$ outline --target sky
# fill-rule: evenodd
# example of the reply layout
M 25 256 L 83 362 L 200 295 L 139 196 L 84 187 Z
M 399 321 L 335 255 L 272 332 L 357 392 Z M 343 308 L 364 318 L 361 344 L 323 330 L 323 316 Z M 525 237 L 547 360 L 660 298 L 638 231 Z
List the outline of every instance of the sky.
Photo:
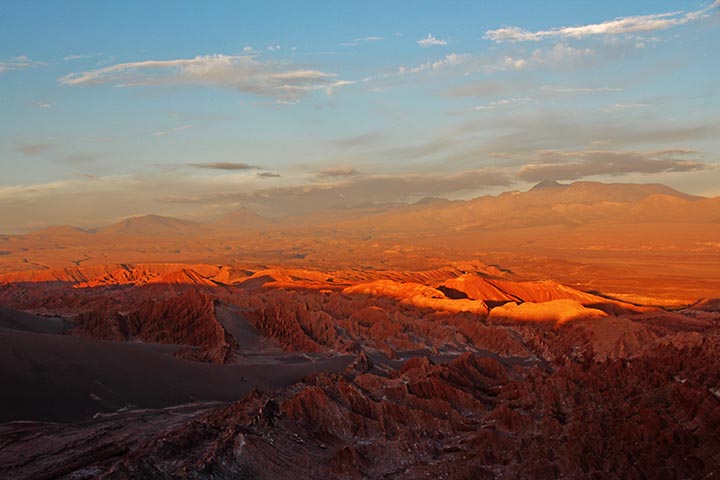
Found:
M 151 213 L 206 221 L 243 206 L 270 217 L 304 214 L 330 208 L 349 208 L 389 202 L 413 202 L 428 196 L 458 199 L 528 188 L 541 180 L 664 183 L 687 193 L 720 196 L 720 1 L 426 1 L 200 2 L 156 0 L 0 2 L 0 232 L 19 233 L 62 223 L 91 229 L 131 216 Z

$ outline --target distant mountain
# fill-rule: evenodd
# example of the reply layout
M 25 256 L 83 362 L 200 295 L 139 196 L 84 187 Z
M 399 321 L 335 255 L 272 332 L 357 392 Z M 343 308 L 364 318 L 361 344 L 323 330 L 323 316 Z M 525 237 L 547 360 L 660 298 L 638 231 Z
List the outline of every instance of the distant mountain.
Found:
M 276 221 L 267 218 L 260 215 L 248 208 L 242 207 L 223 216 L 215 222 L 212 225 L 222 228 L 245 229 L 255 230 L 268 228 L 277 225 Z
M 553 180 L 545 180 L 532 187 L 530 191 L 532 191 L 550 188 L 565 188 L 569 185 L 563 184 Z
M 552 181 L 544 181 L 525 192 L 511 191 L 495 196 L 484 196 L 466 201 L 445 202 L 439 201 L 422 202 L 356 218 L 341 221 L 340 226 L 352 229 L 369 229 L 375 232 L 424 232 L 448 230 L 463 230 L 476 227 L 496 229 L 521 228 L 546 225 L 574 225 L 599 222 L 610 223 L 624 223 L 642 221 L 679 221 L 686 219 L 693 222 L 712 221 L 720 215 L 714 200 L 685 194 L 661 184 L 606 184 L 598 182 L 575 182 L 567 185 Z
M 628 217 L 640 221 L 655 221 L 701 223 L 720 223 L 720 198 L 702 198 L 698 200 L 689 200 L 676 196 L 653 194 L 634 204 L 628 212 Z
M 60 237 L 89 235 L 91 232 L 72 226 L 66 225 L 60 225 L 58 226 L 52 226 L 37 230 L 29 233 L 28 236 L 47 236 Z
M 570 202 L 584 203 L 603 202 L 637 202 L 651 195 L 665 195 L 686 200 L 698 200 L 703 198 L 685 194 L 663 184 L 646 184 L 614 183 L 610 184 L 597 182 L 582 181 L 572 183 L 561 188 L 548 188 L 532 189 L 528 194 L 535 194 L 548 195 L 549 200 L 565 203 Z
M 241 208 L 226 214 L 214 222 L 200 223 L 156 215 L 132 217 L 96 231 L 96 237 L 105 235 L 167 238 L 180 237 L 199 237 L 210 233 L 276 230 L 284 228 L 328 228 L 333 231 L 364 235 L 380 233 L 426 233 L 463 232 L 469 229 L 502 230 L 547 226 L 572 226 L 593 224 L 682 223 L 720 223 L 720 198 L 707 198 L 685 194 L 663 184 L 606 183 L 582 181 L 566 184 L 549 180 L 541 182 L 525 192 L 511 191 L 494 196 L 487 195 L 464 201 L 435 198 L 426 198 L 412 204 L 385 204 L 341 210 L 330 210 L 284 219 L 281 223 L 258 214 L 249 208 Z M 67 241 L 85 236 L 91 237 L 91 233 L 74 227 L 61 226 L 47 228 L 28 235 L 32 237 L 62 238 Z
M 99 229 L 96 233 L 100 235 L 117 235 L 148 236 L 187 235 L 198 233 L 199 229 L 199 224 L 184 220 L 156 215 L 150 215 L 141 216 L 128 218 L 110 226 Z
M 444 198 L 438 197 L 424 197 L 411 205 L 417 206 L 438 205 L 447 205 L 453 203 L 452 201 Z

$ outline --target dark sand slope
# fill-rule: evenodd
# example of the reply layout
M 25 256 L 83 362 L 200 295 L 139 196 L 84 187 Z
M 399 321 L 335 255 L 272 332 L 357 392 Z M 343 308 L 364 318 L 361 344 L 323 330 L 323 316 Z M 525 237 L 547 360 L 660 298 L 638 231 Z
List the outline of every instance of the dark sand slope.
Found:
M 28 332 L 54 334 L 60 334 L 68 330 L 71 326 L 68 322 L 61 318 L 51 318 L 33 315 L 27 313 L 6 308 L 0 305 L 0 329 L 4 329 Z
M 0 400 L 0 422 L 19 420 L 58 421 L 75 421 L 91 417 L 98 412 L 109 412 L 124 408 L 158 408 L 198 401 L 234 401 L 255 387 L 271 389 L 290 385 L 313 371 L 342 369 L 350 362 L 349 357 L 316 357 L 315 361 L 296 355 L 271 355 L 246 361 L 241 365 L 215 365 L 182 360 L 171 355 L 180 347 L 171 345 L 105 342 L 71 336 L 32 332 L 27 330 L 56 328 L 52 320 L 2 309 L 0 318 L 3 326 L 19 324 L 24 330 L 0 329 Z M 38 320 L 38 325 L 32 325 L 33 317 Z

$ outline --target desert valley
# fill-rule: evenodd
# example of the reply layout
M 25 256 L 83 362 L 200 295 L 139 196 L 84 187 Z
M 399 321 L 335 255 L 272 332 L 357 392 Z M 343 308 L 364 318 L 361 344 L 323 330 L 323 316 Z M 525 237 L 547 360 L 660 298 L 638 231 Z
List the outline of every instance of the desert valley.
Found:
M 720 300 L 720 198 L 694 198 L 661 185 L 579 183 L 543 184 L 527 191 L 454 202 L 432 198 L 412 205 L 339 212 L 333 220 L 319 223 L 313 218 L 266 219 L 245 208 L 208 225 L 157 216 L 136 217 L 91 232 L 62 226 L 2 239 L 1 309 L 2 407 L 0 474 L 7 478 L 498 478 L 691 478 L 720 466 Z

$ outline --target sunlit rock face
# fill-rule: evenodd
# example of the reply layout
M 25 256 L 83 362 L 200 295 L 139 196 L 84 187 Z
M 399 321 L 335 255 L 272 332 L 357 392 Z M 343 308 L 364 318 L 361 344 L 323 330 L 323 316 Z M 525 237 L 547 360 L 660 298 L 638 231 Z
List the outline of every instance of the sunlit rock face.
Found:
M 717 470 L 720 387 L 720 318 L 711 299 L 676 312 L 630 304 L 549 281 L 518 281 L 497 270 L 469 272 L 452 268 L 402 273 L 289 269 L 252 271 L 241 267 L 175 264 L 111 266 L 82 271 L 63 271 L 0 286 L 0 324 L 0 342 L 20 342 L 23 350 L 3 349 L 3 364 L 15 366 L 22 385 L 33 385 L 36 366 L 57 370 L 56 384 L 76 389 L 37 390 L 35 402 L 23 401 L 20 394 L 5 393 L 6 419 L 75 421 L 103 412 L 92 421 L 77 424 L 9 423 L 0 427 L 11 439 L 0 455 L 0 472 L 9 478 L 37 478 L 51 474 L 76 478 L 380 478 L 543 478 L 576 477 L 699 478 Z M 60 368 L 57 359 L 65 357 L 70 368 Z

